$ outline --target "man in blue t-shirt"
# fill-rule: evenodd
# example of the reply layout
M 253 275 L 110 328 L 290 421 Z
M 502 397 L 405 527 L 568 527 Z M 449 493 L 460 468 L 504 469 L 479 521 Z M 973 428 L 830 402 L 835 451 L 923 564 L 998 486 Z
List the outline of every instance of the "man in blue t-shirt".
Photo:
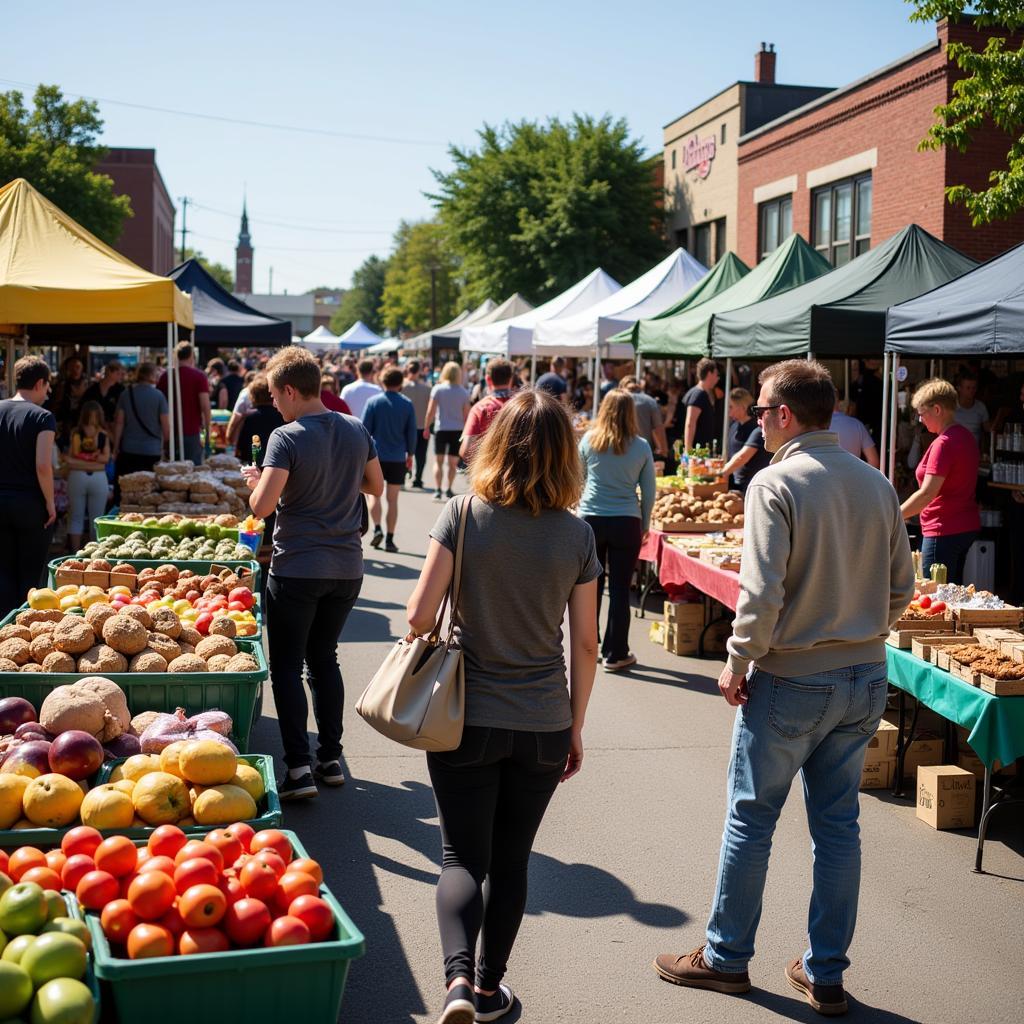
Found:
M 381 528 L 381 499 L 375 496 L 369 497 L 369 513 L 375 529 L 370 545 L 377 548 L 384 542 L 386 551 L 393 553 L 399 551 L 393 540 L 397 523 L 399 494 L 407 474 L 411 469 L 417 443 L 417 419 L 413 403 L 401 393 L 403 382 L 402 370 L 393 366 L 384 371 L 380 378 L 385 390 L 368 401 L 364 409 L 362 419 L 376 446 L 386 486 L 387 511 L 386 516 L 387 533 L 385 538 Z
M 546 391 L 559 401 L 564 403 L 566 401 L 567 385 L 564 378 L 565 360 L 561 357 L 556 357 L 551 364 L 549 371 L 541 375 L 536 382 L 535 388 Z

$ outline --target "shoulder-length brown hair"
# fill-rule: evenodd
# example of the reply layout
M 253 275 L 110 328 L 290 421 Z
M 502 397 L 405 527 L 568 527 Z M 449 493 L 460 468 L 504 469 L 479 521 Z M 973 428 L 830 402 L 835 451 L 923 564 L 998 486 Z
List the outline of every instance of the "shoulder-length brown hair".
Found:
M 589 445 L 595 452 L 604 452 L 610 448 L 616 455 L 622 455 L 638 433 L 638 425 L 634 400 L 628 391 L 616 389 L 608 393 L 601 402 L 596 423 L 588 434 Z
M 583 486 L 582 468 L 569 415 L 561 404 L 544 391 L 527 388 L 506 403 L 485 434 L 470 466 L 470 476 L 474 493 L 484 501 L 501 506 L 523 505 L 535 516 L 545 509 L 568 509 L 579 503 Z

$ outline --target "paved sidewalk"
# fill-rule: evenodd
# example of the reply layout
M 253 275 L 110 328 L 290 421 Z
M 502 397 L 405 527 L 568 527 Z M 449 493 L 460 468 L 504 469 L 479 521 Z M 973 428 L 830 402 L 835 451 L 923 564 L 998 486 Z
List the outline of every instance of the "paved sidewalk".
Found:
M 587 725 L 585 769 L 557 792 L 534 847 L 529 904 L 507 978 L 524 1005 L 504 1019 L 547 1024 L 734 1024 L 822 1020 L 795 996 L 782 974 L 785 961 L 803 952 L 811 859 L 799 785 L 795 786 L 777 831 L 749 996 L 738 998 L 682 989 L 659 981 L 650 966 L 658 951 L 686 951 L 701 941 L 714 883 L 724 813 L 725 779 L 733 714 L 714 686 L 721 662 L 673 657 L 647 640 L 647 624 L 635 620 L 632 644 L 641 664 L 626 676 L 599 673 Z M 391 557 L 368 549 L 363 594 L 341 637 L 340 654 L 346 685 L 345 754 L 349 783 L 304 805 L 285 805 L 285 822 L 324 865 L 328 883 L 367 937 L 367 956 L 353 964 L 341 1018 L 356 1024 L 408 1024 L 435 1021 L 443 998 L 443 978 L 433 902 L 440 852 L 436 814 L 422 755 L 386 742 L 359 720 L 351 706 L 394 640 L 405 629 L 404 608 L 425 556 L 428 531 L 441 507 L 427 493 L 405 492 L 396 539 L 403 553 Z M 1019 819 L 997 822 L 986 850 L 987 875 L 972 874 L 974 838 L 965 832 L 935 832 L 916 819 L 910 803 L 867 792 L 862 798 L 863 882 L 860 919 L 847 984 L 854 1005 L 847 1020 L 885 1024 L 1019 1024 L 1024 998 L 1021 952 L 1024 935 L 1024 832 Z M 272 697 L 268 691 L 253 748 L 280 753 Z

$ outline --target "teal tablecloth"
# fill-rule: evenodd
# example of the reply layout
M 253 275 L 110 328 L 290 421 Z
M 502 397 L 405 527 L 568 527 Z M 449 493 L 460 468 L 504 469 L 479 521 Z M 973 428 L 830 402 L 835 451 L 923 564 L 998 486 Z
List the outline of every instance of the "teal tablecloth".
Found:
M 968 742 L 979 758 L 990 767 L 996 759 L 1006 765 L 1024 755 L 1024 696 L 995 696 L 965 682 L 915 656 L 911 652 L 886 646 L 889 681 L 944 717 L 969 730 Z

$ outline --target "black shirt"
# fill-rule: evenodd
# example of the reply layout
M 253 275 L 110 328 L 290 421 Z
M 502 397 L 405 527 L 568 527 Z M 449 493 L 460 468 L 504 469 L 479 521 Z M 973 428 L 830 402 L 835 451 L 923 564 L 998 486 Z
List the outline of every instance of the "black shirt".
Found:
M 752 418 L 743 423 L 733 422 L 730 426 L 728 445 L 728 455 L 730 459 L 745 447 L 755 447 L 756 451 L 752 458 L 744 465 L 735 470 L 732 476 L 732 485 L 743 493 L 756 473 L 770 464 L 771 456 L 765 449 L 763 434 L 756 421 Z
M 700 412 L 696 425 L 696 429 L 693 442 L 694 446 L 709 446 L 722 435 L 716 432 L 715 415 L 715 406 L 707 391 L 697 385 L 688 390 L 683 400 L 684 407 L 696 407 Z M 685 424 L 685 412 L 683 419 Z
M 108 424 L 114 421 L 116 411 L 119 399 L 124 390 L 124 385 L 120 383 L 113 384 L 104 397 L 101 392 L 99 382 L 95 382 L 87 388 L 82 397 L 82 404 L 89 401 L 95 401 L 102 407 L 104 419 Z
M 36 449 L 38 434 L 47 431 L 56 431 L 56 420 L 53 413 L 29 401 L 7 399 L 0 402 L 0 452 L 4 453 L 0 461 L 0 494 L 34 494 L 43 499 L 36 473 Z
M 563 378 L 556 373 L 550 371 L 541 375 L 538 379 L 535 386 L 539 389 L 548 391 L 553 397 L 559 398 L 567 392 L 567 386 Z
M 873 373 L 865 373 L 856 380 L 851 387 L 851 396 L 856 406 L 856 416 L 868 429 L 876 443 L 880 441 L 882 417 L 883 382 Z
M 233 410 L 239 395 L 244 386 L 244 379 L 240 375 L 232 373 L 228 373 L 221 380 L 218 385 L 217 392 L 218 403 L 221 390 L 226 390 L 228 398 L 226 406 L 227 410 Z
M 275 428 L 284 424 L 283 416 L 273 405 L 257 407 L 254 411 L 248 414 L 243 421 L 236 447 L 236 455 L 243 464 L 252 464 L 252 438 L 255 434 L 260 437 L 262 450 L 257 463 L 261 468 L 270 434 Z

